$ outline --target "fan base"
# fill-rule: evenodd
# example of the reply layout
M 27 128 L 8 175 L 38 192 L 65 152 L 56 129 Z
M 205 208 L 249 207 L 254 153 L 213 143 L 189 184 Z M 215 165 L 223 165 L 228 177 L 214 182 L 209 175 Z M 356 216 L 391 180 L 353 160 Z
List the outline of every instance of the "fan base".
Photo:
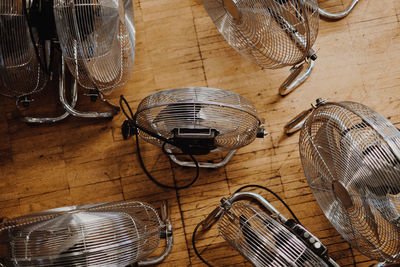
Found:
M 213 168 L 211 169 L 219 168 L 226 165 L 235 153 L 237 151 L 236 149 L 229 152 L 222 161 L 216 163 L 202 162 L 198 162 L 199 167 L 202 168 Z M 194 163 L 194 162 L 183 161 L 178 159 L 174 155 L 170 154 L 169 156 L 172 161 L 179 165 L 183 167 L 196 167 L 196 165 Z M 167 150 L 167 152 L 171 152 L 169 151 Z

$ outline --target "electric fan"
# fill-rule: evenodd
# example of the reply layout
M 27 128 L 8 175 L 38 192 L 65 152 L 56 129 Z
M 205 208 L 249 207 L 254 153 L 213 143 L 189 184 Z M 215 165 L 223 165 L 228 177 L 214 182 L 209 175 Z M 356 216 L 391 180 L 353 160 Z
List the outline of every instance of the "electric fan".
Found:
M 133 201 L 116 202 L 67 207 L 55 209 L 3 221 L 0 225 L 0 256 L 4 264 L 19 266 L 124 266 L 137 262 L 139 266 L 155 264 L 161 262 L 171 250 L 173 243 L 171 225 L 168 217 L 166 204 L 163 202 L 161 221 L 155 209 L 144 203 Z M 166 247 L 164 252 L 158 256 L 149 257 L 159 246 L 160 238 L 166 238 Z
M 359 103 L 349 102 L 326 103 L 318 100 L 319 103 L 306 120 L 300 134 L 300 154 L 306 178 L 321 208 L 328 219 L 342 236 L 355 248 L 368 257 L 386 263 L 400 263 L 400 181 L 400 133 L 388 120 L 369 108 Z
M 347 8 L 347 9 L 344 10 L 340 12 L 334 13 L 326 11 L 326 10 L 319 7 L 319 15 L 327 19 L 334 20 L 338 20 L 343 18 L 350 14 L 350 13 L 354 8 L 359 1 L 360 0 L 351 0 L 351 2 Z
M 255 266 L 338 266 L 328 255 L 326 248 L 317 238 L 301 225 L 292 219 L 287 219 L 273 206 L 261 196 L 253 192 L 238 192 L 227 198 L 221 198 L 222 205 L 218 207 L 202 222 L 197 226 L 193 234 L 192 242 L 197 255 L 205 262 L 198 252 L 195 244 L 197 228 L 201 225 L 203 230 L 208 230 L 214 223 L 218 221 L 218 229 L 221 236 Z M 262 211 L 249 203 L 240 200 L 243 199 L 255 200 L 266 212 Z
M 289 93 L 306 80 L 311 73 L 316 55 L 312 48 L 317 36 L 319 23 L 319 14 L 317 0 L 203 0 L 203 4 L 209 15 L 220 32 L 230 45 L 242 55 L 252 62 L 264 68 L 279 68 L 287 66 L 293 66 L 290 75 L 280 87 L 279 91 L 281 95 L 285 95 Z M 306 64 L 308 69 L 303 70 Z
M 139 105 L 133 120 L 137 127 L 139 135 L 146 141 L 159 146 L 163 148 L 174 162 L 182 166 L 195 167 L 196 163 L 179 160 L 172 152 L 181 151 L 190 155 L 204 155 L 218 151 L 229 151 L 227 155 L 222 161 L 215 163 L 199 162 L 197 166 L 207 168 L 217 168 L 225 165 L 239 148 L 249 144 L 257 137 L 264 137 L 265 133 L 253 104 L 247 99 L 235 93 L 218 89 L 202 87 L 191 87 L 187 88 L 178 88 L 157 92 L 143 99 Z
M 90 96 L 95 100 L 99 95 L 104 102 L 112 106 L 111 110 L 103 112 L 80 112 L 71 107 L 65 99 L 65 90 L 60 89 L 60 99 L 66 110 L 74 116 L 93 118 L 102 117 L 112 117 L 119 111 L 118 107 L 113 106 L 107 102 L 103 95 L 108 94 L 114 89 L 124 86 L 129 79 L 133 68 L 135 45 L 135 33 L 132 0 L 105 0 L 101 1 L 95 0 L 54 0 L 54 17 L 63 57 L 71 73 L 81 86 L 87 89 Z
M 70 114 L 81 117 L 94 118 L 112 118 L 120 109 L 110 104 L 103 96 L 114 89 L 125 85 L 129 78 L 133 67 L 135 44 L 135 31 L 133 17 L 133 6 L 131 0 L 121 0 L 117 1 L 109 0 L 102 1 L 92 0 L 17 0 L 15 1 L 3 1 L 0 5 L 0 31 L 2 37 L 0 43 L 0 94 L 18 98 L 17 107 L 21 103 L 26 107 L 32 99 L 30 95 L 42 89 L 58 75 L 59 98 L 66 111 L 63 115 L 53 118 L 24 118 L 25 122 L 38 123 L 44 123 L 60 121 Z M 88 94 L 94 102 L 99 96 L 102 101 L 111 106 L 111 110 L 99 112 L 82 112 L 75 109 L 78 95 L 76 82 L 88 90 Z M 66 81 L 70 72 L 73 77 L 71 84 L 71 103 L 68 103 L 66 94 L 67 90 Z
M 24 10 L 33 10 L 35 5 L 30 1 L 15 0 L 17 1 L 2 1 L 0 7 L 0 94 L 17 99 L 16 103 L 19 110 L 21 105 L 26 108 L 32 100 L 32 95 L 42 90 L 48 84 L 49 76 L 48 69 L 49 65 L 49 61 L 51 45 L 50 41 L 34 41 L 34 34 L 43 36 L 48 33 L 45 31 L 33 31 Z M 62 115 L 54 118 L 43 118 L 23 117 L 23 121 L 41 123 L 54 122 L 66 118 L 68 113 Z M 77 104 L 74 95 L 71 105 Z

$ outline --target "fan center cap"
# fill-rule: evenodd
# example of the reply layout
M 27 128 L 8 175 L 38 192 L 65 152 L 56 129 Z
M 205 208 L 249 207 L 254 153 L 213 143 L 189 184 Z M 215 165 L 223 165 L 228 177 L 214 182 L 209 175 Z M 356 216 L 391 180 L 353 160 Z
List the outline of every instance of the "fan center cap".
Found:
M 353 206 L 353 203 L 350 195 L 345 187 L 338 181 L 334 181 L 332 185 L 333 189 L 334 192 L 336 196 L 342 203 L 347 210 Z
M 235 21 L 239 21 L 240 19 L 240 12 L 234 0 L 223 0 L 223 5 L 226 11 L 232 16 Z

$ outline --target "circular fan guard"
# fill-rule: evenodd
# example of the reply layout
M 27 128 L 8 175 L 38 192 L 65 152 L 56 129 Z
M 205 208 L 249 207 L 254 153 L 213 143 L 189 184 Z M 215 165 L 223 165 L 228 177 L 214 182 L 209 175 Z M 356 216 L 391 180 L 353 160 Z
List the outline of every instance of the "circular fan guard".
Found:
M 400 133 L 388 120 L 364 105 L 351 102 L 342 102 L 338 103 L 329 103 L 319 106 L 305 122 L 300 135 L 300 151 L 302 163 L 307 180 L 321 208 L 326 216 L 342 236 L 355 248 L 368 257 L 384 262 L 399 262 L 400 249 L 399 240 L 400 198 L 399 200 L 400 186 L 399 180 L 400 174 Z
M 113 89 L 124 86 L 129 79 L 132 72 L 133 67 L 135 44 L 135 33 L 133 13 L 133 5 L 131 0 L 122 1 L 74 0 L 54 0 L 54 12 L 58 35 L 65 60 L 71 72 L 79 83 L 84 87 L 90 89 L 96 89 L 108 94 Z
M 194 136 L 201 139 L 215 150 L 233 150 L 251 143 L 256 137 L 260 122 L 258 118 L 256 109 L 250 101 L 243 97 L 235 93 L 212 88 L 198 87 L 191 87 L 189 88 L 179 88 L 157 92 L 143 99 L 138 108 L 136 115 L 136 121 L 138 125 L 150 131 L 167 138 L 172 138 L 176 137 L 178 131 L 181 136 L 189 137 Z M 139 130 L 140 136 L 149 142 L 157 145 L 162 146 L 163 142 Z
M 43 89 L 47 82 L 47 77 L 41 68 L 35 49 L 30 37 L 29 29 L 24 12 L 22 1 L 10 0 L 0 2 L 0 90 L 0 94 L 11 97 L 19 97 L 32 94 Z M 37 51 L 41 52 L 42 48 Z
M 220 32 L 232 47 L 249 60 L 264 68 L 276 68 L 298 64 L 311 54 L 309 51 L 316 39 L 318 33 L 319 21 L 318 5 L 316 0 L 287 0 L 283 1 L 279 0 L 203 0 L 203 4 L 209 15 Z
M 160 240 L 161 222 L 156 211 L 151 207 L 141 202 L 129 201 L 59 208 L 29 215 L 6 221 L 0 224 L 0 245 L 3 249 L 0 253 L 1 258 L 18 265 L 25 266 L 39 265 L 43 266 L 82 265 L 88 266 L 97 265 L 107 265 L 124 266 L 138 261 L 149 255 L 158 247 Z
M 328 266 L 325 262 L 312 251 L 292 233 L 288 229 L 271 217 L 245 202 L 240 201 L 232 204 L 232 208 L 223 214 L 219 221 L 218 227 L 221 236 L 256 266 Z

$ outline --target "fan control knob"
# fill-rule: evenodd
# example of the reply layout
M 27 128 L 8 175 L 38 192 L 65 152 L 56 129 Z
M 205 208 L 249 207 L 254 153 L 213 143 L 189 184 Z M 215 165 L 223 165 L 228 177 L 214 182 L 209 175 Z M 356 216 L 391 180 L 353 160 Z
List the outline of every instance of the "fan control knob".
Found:
M 290 219 L 285 223 L 289 228 L 290 230 L 300 238 L 302 239 L 305 244 L 306 245 L 317 254 L 323 257 L 327 256 L 327 248 L 321 243 L 317 237 L 316 237 L 305 228 L 301 225 L 297 223 L 294 220 Z

